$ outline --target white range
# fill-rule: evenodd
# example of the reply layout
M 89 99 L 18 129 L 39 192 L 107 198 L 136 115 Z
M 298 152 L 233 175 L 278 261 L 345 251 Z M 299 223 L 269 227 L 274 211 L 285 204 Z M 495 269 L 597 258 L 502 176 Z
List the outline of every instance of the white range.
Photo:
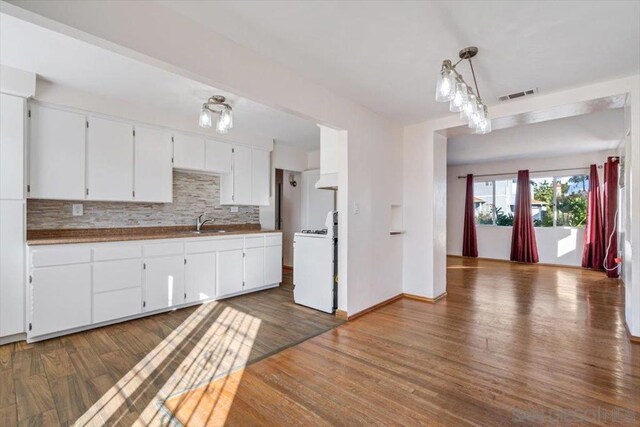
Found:
M 294 297 L 295 303 L 329 313 L 333 313 L 337 307 L 337 212 L 333 211 L 327 214 L 326 228 L 322 230 L 305 230 L 294 235 L 294 267 L 293 271 Z

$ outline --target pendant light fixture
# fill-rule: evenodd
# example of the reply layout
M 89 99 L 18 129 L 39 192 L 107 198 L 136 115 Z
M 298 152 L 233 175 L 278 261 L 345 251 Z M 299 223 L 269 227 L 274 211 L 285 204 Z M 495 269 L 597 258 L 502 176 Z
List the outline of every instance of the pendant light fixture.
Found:
M 448 59 L 443 61 L 439 77 L 437 82 L 435 99 L 439 102 L 449 102 L 449 108 L 451 112 L 459 112 L 461 120 L 467 120 L 469 128 L 473 129 L 476 134 L 485 134 L 491 132 L 491 121 L 488 116 L 488 111 L 486 106 L 483 102 L 479 91 L 473 66 L 471 59 L 478 53 L 478 48 L 473 46 L 460 50 L 459 55 L 460 59 L 454 64 Z M 461 74 L 456 70 L 456 66 L 465 59 L 469 61 L 475 88 L 475 93 L 472 87 L 466 84 Z
M 216 114 L 219 116 L 216 125 L 216 132 L 220 134 L 226 134 L 228 130 L 233 128 L 233 124 L 232 107 L 226 103 L 226 99 L 224 96 L 214 95 L 207 100 L 202 106 L 199 119 L 199 125 L 204 128 L 211 128 L 213 124 L 212 114 Z

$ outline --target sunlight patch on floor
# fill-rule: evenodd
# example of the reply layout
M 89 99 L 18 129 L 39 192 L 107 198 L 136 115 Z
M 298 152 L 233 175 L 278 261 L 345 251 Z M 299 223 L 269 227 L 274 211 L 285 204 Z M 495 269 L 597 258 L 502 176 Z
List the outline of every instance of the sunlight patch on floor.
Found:
M 74 423 L 79 426 L 113 424 L 120 422 L 126 422 L 121 414 L 128 412 L 122 409 L 135 405 L 139 406 L 146 405 L 140 416 L 134 423 L 140 425 L 165 425 L 170 422 L 171 415 L 164 410 L 161 403 L 170 396 L 174 396 L 226 375 L 246 365 L 261 324 L 260 319 L 230 307 L 222 309 L 220 304 L 213 302 L 199 306 L 188 318 L 123 377 L 86 412 Z M 225 405 L 209 409 L 216 412 L 216 419 L 226 419 Z M 237 383 L 230 380 L 223 390 L 226 396 L 232 396 Z M 169 376 L 168 380 L 156 391 L 158 378 Z

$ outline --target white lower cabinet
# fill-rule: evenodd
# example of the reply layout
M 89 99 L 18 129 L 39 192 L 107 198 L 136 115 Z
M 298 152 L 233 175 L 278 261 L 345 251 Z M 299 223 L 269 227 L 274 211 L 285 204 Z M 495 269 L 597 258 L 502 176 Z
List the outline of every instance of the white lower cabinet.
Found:
M 38 336 L 79 327 L 91 324 L 91 264 L 76 264 L 38 268 L 34 268 L 31 273 L 32 280 L 31 287 L 31 315 L 30 336 Z
M 145 271 L 145 283 L 144 308 L 146 312 L 170 307 L 184 303 L 184 256 L 169 256 L 145 259 L 146 266 Z
M 218 252 L 218 265 L 217 296 L 221 297 L 241 292 L 243 289 L 243 249 L 232 249 Z
M 150 241 L 64 245 L 29 246 L 29 303 L 28 320 L 30 325 L 27 336 L 30 341 L 117 321 L 146 313 L 240 294 L 281 283 L 282 238 L 280 232 L 262 235 L 233 236 L 213 238 L 193 238 Z
M 265 284 L 269 284 L 280 283 L 282 280 L 282 245 L 278 246 L 269 246 L 265 247 L 265 267 L 264 278 Z
M 244 266 L 244 290 L 248 290 L 258 288 L 265 285 L 264 276 L 264 256 L 265 252 L 264 247 L 259 247 L 255 248 L 249 248 L 245 249 Z
M 216 295 L 216 252 L 192 254 L 186 256 L 187 263 L 185 269 L 185 302 L 189 303 L 214 298 Z

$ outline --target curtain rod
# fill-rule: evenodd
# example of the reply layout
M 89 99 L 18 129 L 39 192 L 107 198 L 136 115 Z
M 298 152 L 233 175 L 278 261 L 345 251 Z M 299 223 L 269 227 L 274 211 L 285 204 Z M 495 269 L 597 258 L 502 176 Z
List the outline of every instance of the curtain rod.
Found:
M 538 173 L 555 172 L 559 172 L 575 170 L 589 170 L 590 166 L 578 168 L 572 168 L 552 169 L 546 170 L 530 171 L 530 173 Z M 483 174 L 477 175 L 473 175 L 474 178 L 479 177 L 484 177 L 507 176 L 517 176 L 517 172 L 511 172 L 507 173 Z M 458 179 L 466 179 L 466 175 L 464 176 L 458 176 Z M 602 169 L 603 165 L 598 165 L 597 168 Z

